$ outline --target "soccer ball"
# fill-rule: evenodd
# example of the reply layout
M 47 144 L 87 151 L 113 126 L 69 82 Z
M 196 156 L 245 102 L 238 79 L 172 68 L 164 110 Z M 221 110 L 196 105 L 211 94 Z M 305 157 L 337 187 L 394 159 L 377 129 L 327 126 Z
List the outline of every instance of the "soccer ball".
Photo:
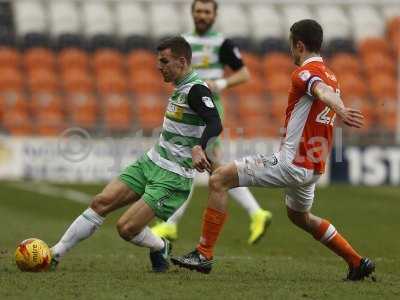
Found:
M 16 250 L 15 255 L 15 260 L 18 267 L 21 271 L 35 272 L 39 272 L 48 270 L 51 262 L 51 252 L 47 244 L 43 241 L 39 239 L 34 238 L 30 238 L 23 241 L 19 244 Z

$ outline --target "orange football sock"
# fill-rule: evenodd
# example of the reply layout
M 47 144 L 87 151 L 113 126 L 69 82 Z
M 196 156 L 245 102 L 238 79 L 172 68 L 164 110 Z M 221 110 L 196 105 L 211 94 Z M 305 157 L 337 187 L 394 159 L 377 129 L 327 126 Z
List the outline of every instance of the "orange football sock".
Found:
M 211 259 L 213 256 L 213 249 L 222 230 L 225 221 L 228 213 L 221 212 L 211 208 L 207 208 L 204 213 L 203 218 L 202 235 L 200 239 L 200 243 L 198 244 L 197 249 L 200 253 L 208 259 Z
M 341 235 L 337 232 L 335 228 L 330 222 L 326 220 L 322 220 L 321 224 L 319 226 L 316 231 L 313 235 L 316 240 L 318 240 L 324 244 L 330 249 L 338 255 L 342 257 L 351 267 L 358 267 L 360 263 L 361 257 Z

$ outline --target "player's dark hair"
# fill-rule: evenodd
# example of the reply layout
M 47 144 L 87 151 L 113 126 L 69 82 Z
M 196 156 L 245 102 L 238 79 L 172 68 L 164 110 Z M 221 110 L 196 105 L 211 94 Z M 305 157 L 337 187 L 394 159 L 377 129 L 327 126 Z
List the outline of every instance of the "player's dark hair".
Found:
M 177 37 L 173 37 L 165 39 L 160 42 L 157 47 L 157 51 L 162 51 L 167 49 L 171 49 L 172 54 L 176 57 L 184 57 L 188 63 L 189 64 L 191 63 L 192 53 L 191 47 L 189 43 L 182 37 L 180 36 L 175 36 Z
M 321 47 L 323 39 L 323 32 L 322 28 L 320 24 L 314 20 L 310 19 L 305 19 L 297 22 L 292 25 L 290 29 L 293 45 L 299 41 L 303 42 L 307 50 L 311 52 L 320 52 Z
M 214 0 L 194 0 L 192 3 L 191 8 L 193 12 L 195 5 L 197 2 L 208 3 L 212 3 L 214 7 L 214 12 L 217 12 L 218 8 L 218 3 Z

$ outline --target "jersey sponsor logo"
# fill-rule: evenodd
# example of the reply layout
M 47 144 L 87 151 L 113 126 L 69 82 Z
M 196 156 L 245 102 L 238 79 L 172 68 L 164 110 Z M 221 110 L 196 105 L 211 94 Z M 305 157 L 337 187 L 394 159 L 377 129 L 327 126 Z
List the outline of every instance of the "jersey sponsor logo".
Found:
M 201 64 L 195 65 L 195 68 L 205 68 L 209 67 L 210 63 L 210 57 L 206 55 L 202 57 L 202 59 Z
M 205 105 L 210 108 L 214 108 L 214 104 L 211 98 L 206 96 L 205 96 L 201 98 L 203 99 L 202 100 Z
M 201 65 L 200 63 L 199 67 L 208 68 L 211 63 L 212 51 L 213 51 L 212 47 L 208 46 L 209 45 L 204 45 L 203 48 L 203 55 L 201 61 Z
M 170 102 L 167 107 L 167 110 L 166 115 L 175 119 L 181 120 L 183 117 L 183 108 L 180 107 Z
M 180 94 L 175 101 L 177 104 L 185 103 L 185 96 L 184 94 Z
M 302 81 L 306 81 L 311 77 L 311 73 L 307 70 L 304 70 L 299 73 L 299 77 Z

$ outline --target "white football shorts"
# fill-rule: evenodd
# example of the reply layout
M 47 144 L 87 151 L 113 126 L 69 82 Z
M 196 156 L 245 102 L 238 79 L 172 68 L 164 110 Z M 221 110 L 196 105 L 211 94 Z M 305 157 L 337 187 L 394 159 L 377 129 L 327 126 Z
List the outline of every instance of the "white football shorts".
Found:
M 303 212 L 309 211 L 312 206 L 314 198 L 315 185 L 321 175 L 313 173 L 314 171 L 288 163 L 285 159 L 281 159 L 282 153 L 278 152 L 269 156 L 261 155 L 249 156 L 235 161 L 238 172 L 239 182 L 239 186 L 275 187 L 280 188 L 285 188 L 285 199 L 286 205 L 294 211 Z

